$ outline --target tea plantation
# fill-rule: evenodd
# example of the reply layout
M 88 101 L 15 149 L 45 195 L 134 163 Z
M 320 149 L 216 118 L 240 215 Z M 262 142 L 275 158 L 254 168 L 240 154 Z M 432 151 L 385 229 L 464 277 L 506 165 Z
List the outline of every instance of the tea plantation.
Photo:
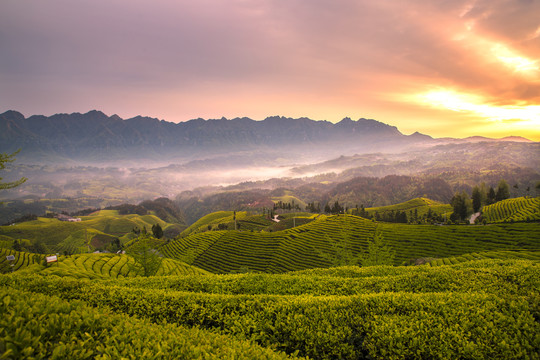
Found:
M 519 198 L 514 198 L 501 201 L 491 205 L 485 206 L 483 209 L 483 214 L 487 222 L 492 223 L 499 222 L 540 221 L 540 197 L 533 198 L 527 197 L 521 197 Z
M 45 264 L 45 255 L 0 248 L 0 353 L 0 359 L 384 359 L 540 359 L 540 223 L 530 220 L 531 203 L 513 199 L 483 211 L 494 222 L 486 225 L 418 225 L 378 222 L 351 215 L 285 214 L 282 218 L 285 230 L 277 231 L 276 222 L 242 212 L 236 213 L 236 220 L 243 225 L 234 231 L 234 212 L 221 212 L 208 215 L 190 227 L 174 240 L 157 240 L 148 235 L 126 237 L 122 244 L 128 254 L 115 253 L 59 255 L 57 263 Z M 122 218 L 112 214 L 82 220 L 96 222 L 95 230 L 102 232 L 123 227 L 129 232 L 135 221 L 154 222 L 155 218 Z M 377 241 L 381 241 L 394 266 L 361 266 Z M 141 263 L 158 259 L 155 276 L 145 277 Z M 58 239 L 69 239 L 68 225 L 60 224 Z M 43 221 L 47 235 L 54 234 L 52 221 Z M 136 253 L 146 244 L 155 244 L 145 253 Z M 35 223 L 21 226 L 19 230 L 29 230 Z M 13 236 L 18 229 L 4 229 Z M 11 240 L 0 239 L 11 247 Z
M 436 267 L 346 267 L 308 270 L 283 274 L 192 275 L 101 280 L 70 279 L 65 277 L 17 274 L 1 275 L 0 280 L 1 338 L 0 349 L 3 358 L 140 358 L 165 359 L 169 358 L 276 359 L 303 357 L 322 359 L 537 359 L 540 348 L 540 289 L 540 264 L 535 260 L 480 260 Z
M 336 265 L 346 256 L 353 259 L 365 252 L 368 242 L 378 233 L 382 234 L 385 241 L 396 253 L 394 264 L 398 265 L 408 263 L 412 260 L 422 258 L 434 259 L 459 256 L 464 254 L 490 250 L 506 250 L 517 249 L 540 250 L 540 223 L 510 223 L 486 225 L 418 225 L 383 223 L 378 223 L 355 216 L 348 215 L 322 216 L 307 224 L 277 232 L 226 231 L 210 231 L 189 235 L 169 243 L 161 249 L 162 253 L 171 258 L 176 258 L 211 272 L 218 273 L 227 273 L 237 271 L 251 271 L 275 273 Z

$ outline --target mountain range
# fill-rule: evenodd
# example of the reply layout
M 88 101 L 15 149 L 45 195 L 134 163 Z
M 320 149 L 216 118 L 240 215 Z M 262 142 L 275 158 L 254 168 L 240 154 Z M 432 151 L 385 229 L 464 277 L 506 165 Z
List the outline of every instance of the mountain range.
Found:
M 434 145 L 456 139 L 436 139 L 417 132 L 411 135 L 404 135 L 397 128 L 375 120 L 361 118 L 355 121 L 345 117 L 341 122 L 317 121 L 306 118 L 292 118 L 273 116 L 260 121 L 244 117 L 231 119 L 224 118 L 211 120 L 197 119 L 179 123 L 174 123 L 154 118 L 139 116 L 125 120 L 116 115 L 108 116 L 102 112 L 94 110 L 87 113 L 58 114 L 50 116 L 36 115 L 27 118 L 19 112 L 11 110 L 0 114 L 0 152 L 12 152 L 20 148 L 21 152 L 17 157 L 18 161 L 46 163 L 68 163 L 72 161 L 103 164 L 109 162 L 158 161 L 162 164 L 204 159 L 231 154 L 261 153 L 267 157 L 297 158 L 299 162 L 328 159 L 334 155 L 384 151 L 398 151 L 418 145 Z M 468 141 L 480 141 L 491 140 L 486 138 L 472 138 Z M 522 138 L 514 138 L 510 141 L 528 141 Z

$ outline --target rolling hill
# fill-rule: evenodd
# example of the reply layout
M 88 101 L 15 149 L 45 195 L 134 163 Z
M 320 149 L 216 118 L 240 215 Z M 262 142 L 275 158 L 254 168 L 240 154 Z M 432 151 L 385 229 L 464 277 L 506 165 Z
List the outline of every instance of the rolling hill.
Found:
M 131 256 L 123 254 L 99 253 L 68 255 L 58 255 L 58 261 L 44 266 L 45 255 L 41 254 L 35 254 L 7 249 L 0 249 L 0 273 L 8 273 L 12 272 L 29 274 L 52 275 L 69 278 L 86 279 L 99 279 L 133 277 L 141 276 L 142 274 L 139 268 L 135 265 L 135 261 Z M 155 276 L 186 275 L 203 275 L 208 274 L 208 272 L 177 260 L 164 258 Z M 15 258 L 11 261 L 6 259 L 10 254 Z
M 488 206 L 484 206 L 482 210 L 482 215 L 485 220 L 490 223 L 509 222 L 536 221 L 540 220 L 540 197 L 533 198 L 527 197 L 520 197 L 518 198 L 513 198 L 504 200 Z
M 81 254 L 59 257 L 59 262 L 43 266 L 44 255 L 1 249 L 0 268 L 0 322 L 1 358 L 45 357 L 116 358 L 126 357 L 187 358 L 289 359 L 403 359 L 462 358 L 489 359 L 538 358 L 539 340 L 540 222 L 500 223 L 484 225 L 414 225 L 376 222 L 352 215 L 325 215 L 296 213 L 297 219 L 308 218 L 308 223 L 291 228 L 290 222 L 295 213 L 283 214 L 280 222 L 267 226 L 263 216 L 237 212 L 237 220 L 246 230 L 209 230 L 220 224 L 230 225 L 234 213 L 224 211 L 204 216 L 173 242 L 161 241 L 156 253 L 166 255 L 156 276 L 142 277 L 131 256 L 116 254 Z M 157 218 L 152 215 L 118 215 L 118 210 L 106 210 L 83 218 L 79 224 L 94 224 L 98 232 L 124 230 L 135 224 L 144 226 Z M 395 253 L 395 264 L 425 264 L 418 266 L 352 266 L 374 237 L 381 238 Z M 428 210 L 448 207 L 426 199 L 415 199 L 380 211 Z M 39 219 L 26 226 L 43 226 L 50 235 L 58 221 L 54 219 Z M 499 207 L 511 215 L 523 213 L 522 206 L 510 202 Z M 287 228 L 281 231 L 269 231 L 279 223 Z M 11 238 L 1 236 L 2 244 L 9 244 Z M 13 268 L 6 255 L 13 255 Z
M 385 241 L 396 253 L 395 260 L 396 265 L 420 258 L 440 258 L 456 256 L 479 251 L 523 249 L 536 250 L 540 249 L 540 223 L 498 224 L 485 226 L 429 225 L 418 225 L 378 223 L 350 215 L 322 216 L 307 224 L 294 228 L 276 232 L 224 231 L 209 231 L 190 235 L 176 240 L 164 246 L 161 250 L 164 255 L 182 260 L 211 272 L 222 273 L 245 271 L 276 273 L 320 267 L 327 267 L 341 263 L 346 258 L 354 259 L 363 252 L 376 233 L 381 233 Z
M 87 216 L 81 216 L 81 222 L 73 222 L 61 221 L 55 218 L 39 218 L 33 221 L 25 222 L 9 226 L 0 226 L 0 234 L 5 241 L 11 240 L 11 247 L 15 241 L 19 241 L 23 248 L 38 249 L 43 253 L 65 253 L 69 254 L 80 253 L 101 249 L 105 250 L 109 244 L 118 238 L 122 244 L 134 237 L 132 230 L 146 228 L 149 232 L 154 224 L 159 224 L 165 232 L 170 228 L 175 228 L 179 225 L 167 223 L 154 215 L 139 215 L 135 214 L 125 215 L 119 215 L 117 210 L 102 210 Z
M 404 212 L 411 223 L 414 217 L 420 219 L 425 217 L 429 214 L 447 215 L 448 217 L 454 211 L 451 205 L 432 200 L 425 198 L 416 198 L 402 203 L 386 206 L 365 208 L 365 213 L 371 217 L 375 216 L 376 213 L 382 217 L 391 213 Z M 358 209 L 352 209 L 352 213 L 358 213 Z
M 15 357 L 85 354 L 116 358 L 133 356 L 142 358 L 149 354 L 163 358 L 203 358 L 276 359 L 306 357 L 313 359 L 408 359 L 459 358 L 492 359 L 537 358 L 539 324 L 537 320 L 540 271 L 538 262 L 527 260 L 483 260 L 466 262 L 455 265 L 404 267 L 379 266 L 363 268 L 352 266 L 278 274 L 193 275 L 99 280 L 69 279 L 61 277 L 17 274 L 0 276 L 0 302 L 2 335 L 7 347 L 3 355 Z M 24 337 L 16 337 L 25 328 Z

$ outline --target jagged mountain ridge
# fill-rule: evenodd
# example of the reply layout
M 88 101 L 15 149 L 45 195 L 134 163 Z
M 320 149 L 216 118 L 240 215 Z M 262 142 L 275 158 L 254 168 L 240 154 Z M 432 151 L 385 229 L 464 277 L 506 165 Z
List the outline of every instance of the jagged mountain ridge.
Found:
M 480 137 L 464 139 L 436 139 L 418 132 L 411 135 L 404 135 L 397 128 L 375 120 L 361 118 L 355 121 L 347 117 L 337 123 L 306 118 L 268 117 L 261 121 L 245 117 L 230 119 L 225 118 L 205 120 L 200 118 L 178 123 L 174 123 L 149 117 L 138 116 L 125 120 L 116 115 L 108 116 L 101 111 L 93 110 L 87 113 L 58 114 L 50 116 L 36 115 L 27 118 L 19 112 L 10 110 L 0 115 L 0 152 L 11 152 L 22 148 L 17 160 L 29 163 L 57 163 L 82 162 L 104 164 L 125 161 L 160 161 L 164 164 L 220 157 L 237 154 L 244 158 L 248 151 L 251 157 L 261 154 L 261 158 L 283 158 L 290 162 L 304 163 L 319 160 L 327 160 L 335 156 L 346 154 L 402 151 L 413 146 L 431 146 L 443 143 L 493 141 L 497 140 Z M 530 141 L 522 138 L 509 138 L 502 141 Z
M 373 120 L 362 118 L 356 121 L 346 118 L 336 124 L 326 121 L 317 121 L 306 118 L 290 118 L 275 116 L 259 121 L 244 117 L 229 120 L 224 118 L 213 120 L 196 119 L 179 123 L 174 123 L 147 117 L 139 116 L 124 120 L 116 115 L 109 116 L 99 111 L 94 110 L 87 113 L 59 114 L 50 116 L 36 115 L 26 118 L 20 112 L 8 111 L 0 115 L 0 129 L 1 151 L 10 152 L 22 147 L 21 157 L 28 158 L 31 154 L 51 155 L 66 159 L 119 158 L 134 157 L 152 159 L 160 156 L 171 157 L 177 156 L 186 159 L 230 152 L 248 151 L 266 149 L 274 152 L 277 148 L 308 151 L 307 147 L 316 147 L 318 151 L 329 151 L 338 145 L 342 151 L 349 148 L 356 151 L 366 148 L 407 145 L 419 141 L 419 137 L 403 135 L 396 127 Z M 432 137 L 422 136 L 421 141 L 428 141 Z

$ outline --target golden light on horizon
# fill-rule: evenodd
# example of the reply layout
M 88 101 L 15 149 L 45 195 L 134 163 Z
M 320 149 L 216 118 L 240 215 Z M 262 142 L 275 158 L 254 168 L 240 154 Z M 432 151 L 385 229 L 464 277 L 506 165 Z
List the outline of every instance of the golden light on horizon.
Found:
M 459 112 L 481 117 L 491 121 L 519 123 L 522 125 L 540 126 L 540 105 L 495 105 L 491 104 L 481 97 L 476 95 L 461 93 L 452 90 L 440 89 L 416 95 L 416 101 L 427 106 Z

